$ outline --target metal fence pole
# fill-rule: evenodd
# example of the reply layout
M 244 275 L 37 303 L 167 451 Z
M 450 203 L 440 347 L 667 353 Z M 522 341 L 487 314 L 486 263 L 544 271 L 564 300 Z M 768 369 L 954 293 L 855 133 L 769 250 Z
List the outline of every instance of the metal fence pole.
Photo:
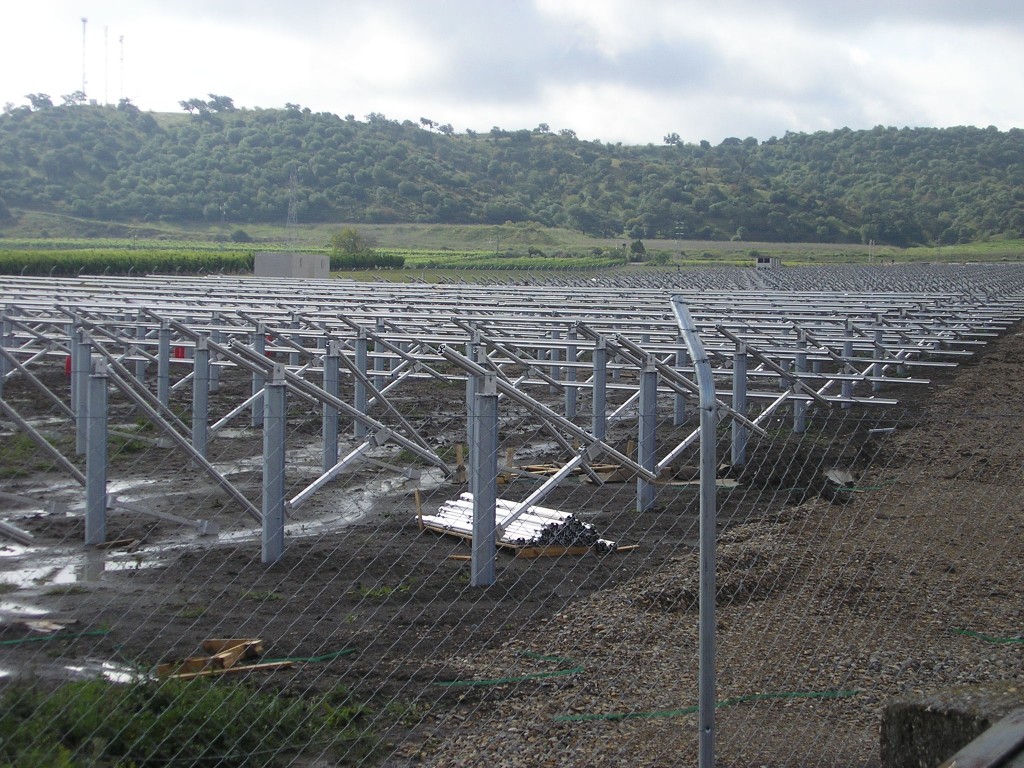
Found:
M 262 549 L 262 563 L 267 564 L 276 563 L 282 558 L 284 551 L 285 489 L 286 390 L 284 366 L 275 365 L 272 378 L 263 388 L 263 431 L 264 439 L 263 452 Z
M 851 360 L 853 356 L 852 321 L 847 321 L 847 325 L 843 345 L 843 355 L 845 362 L 843 372 L 849 375 L 852 370 Z M 851 380 L 843 380 L 841 383 L 841 396 L 848 399 L 853 397 L 854 382 Z M 845 402 L 841 405 L 843 409 L 848 409 L 852 408 L 852 403 Z
M 193 358 L 193 394 L 191 431 L 192 429 L 192 445 L 201 456 L 206 457 L 208 430 L 208 423 L 210 379 L 210 352 L 206 337 L 202 337 L 196 340 Z
M 495 374 L 486 374 L 477 385 L 472 421 L 474 438 L 471 443 L 471 457 L 473 508 L 473 531 L 471 561 L 471 586 L 488 586 L 496 581 L 496 518 L 498 427 L 498 401 Z
M 3 318 L 3 324 L 2 335 L 0 335 L 0 346 L 8 349 L 13 347 L 13 323 L 5 314 Z M 4 356 L 0 355 L 0 396 L 2 396 L 3 390 L 3 385 L 8 372 L 12 367 Z
M 656 472 L 656 431 L 657 415 L 656 411 L 658 374 L 653 356 L 647 356 L 640 374 L 639 387 L 639 405 L 637 452 L 637 463 L 651 472 Z M 646 512 L 653 508 L 656 488 L 652 482 L 642 477 L 637 477 L 637 512 Z
M 339 413 L 337 407 L 325 401 L 322 406 L 322 471 L 327 473 L 338 461 L 338 447 Z M 323 390 L 334 398 L 338 398 L 340 389 L 339 363 L 340 345 L 338 341 L 333 340 L 328 343 L 327 353 L 323 357 Z
M 699 390 L 700 433 L 699 600 L 699 681 L 698 704 L 699 745 L 698 768 L 714 768 L 716 675 L 715 591 L 717 503 L 716 494 L 716 438 L 717 420 L 713 372 L 694 322 L 681 298 L 677 296 L 672 299 L 673 309 L 693 362 Z
M 595 438 L 603 440 L 606 435 L 606 396 L 607 374 L 607 348 L 605 339 L 602 337 L 596 341 L 593 353 L 593 371 L 592 394 L 593 403 L 592 424 L 592 433 Z
M 747 356 L 745 344 L 737 342 L 733 358 L 733 375 L 732 406 L 733 410 L 742 415 L 746 415 L 747 409 Z M 737 419 L 733 419 L 731 423 L 731 465 L 735 467 L 744 466 L 746 462 L 746 451 L 749 434 L 749 429 Z
M 107 480 L 107 446 L 108 432 L 107 365 L 104 359 L 93 360 L 93 371 L 88 377 L 88 382 L 85 412 L 87 427 L 86 464 L 86 489 L 85 546 L 92 546 L 104 543 L 106 538 Z
M 474 418 L 478 378 L 473 375 L 466 375 L 466 410 L 467 422 L 466 445 L 471 447 L 474 440 Z M 466 357 L 473 362 L 477 362 L 481 340 L 479 332 L 474 332 L 466 345 Z M 470 491 L 474 492 L 471 486 Z

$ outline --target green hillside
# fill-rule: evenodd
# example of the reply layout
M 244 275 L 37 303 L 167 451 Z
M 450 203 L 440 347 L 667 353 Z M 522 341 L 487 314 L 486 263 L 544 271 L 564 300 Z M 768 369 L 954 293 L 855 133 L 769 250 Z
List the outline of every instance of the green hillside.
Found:
M 1024 131 L 973 127 L 849 130 L 790 135 L 766 140 L 730 138 L 717 145 L 684 143 L 670 135 L 662 145 L 628 146 L 579 139 L 571 130 L 504 130 L 459 134 L 429 119 L 399 122 L 374 113 L 361 120 L 298 108 L 238 110 L 222 97 L 187 114 L 160 115 L 142 112 L 125 100 L 119 106 L 51 105 L 37 97 L 31 107 L 8 107 L 0 117 L 0 230 L 29 213 L 59 213 L 106 222 L 193 225 L 283 225 L 291 213 L 302 224 L 347 222 L 365 224 L 493 224 L 524 222 L 579 231 L 590 236 L 700 240 L 947 245 L 1024 234 Z

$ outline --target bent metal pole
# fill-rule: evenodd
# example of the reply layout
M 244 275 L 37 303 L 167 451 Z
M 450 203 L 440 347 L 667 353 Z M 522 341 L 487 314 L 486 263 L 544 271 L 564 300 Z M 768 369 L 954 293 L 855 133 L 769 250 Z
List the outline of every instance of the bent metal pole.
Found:
M 693 363 L 699 389 L 700 433 L 700 500 L 699 523 L 699 691 L 698 695 L 699 749 L 698 762 L 699 768 L 714 768 L 716 660 L 715 633 L 716 506 L 716 437 L 717 419 L 713 373 L 695 324 L 680 296 L 673 296 L 672 307 Z

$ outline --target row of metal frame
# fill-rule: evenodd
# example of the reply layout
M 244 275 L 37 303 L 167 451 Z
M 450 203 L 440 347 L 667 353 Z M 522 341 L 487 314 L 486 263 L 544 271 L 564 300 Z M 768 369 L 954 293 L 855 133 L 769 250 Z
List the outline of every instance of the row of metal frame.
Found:
M 587 471 L 594 462 L 614 462 L 636 475 L 638 510 L 653 504 L 657 476 L 695 444 L 699 429 L 666 443 L 657 436 L 658 421 L 684 426 L 698 389 L 671 303 L 672 297 L 686 306 L 714 371 L 717 418 L 732 421 L 731 464 L 744 464 L 747 438 L 784 409 L 792 411 L 792 430 L 805 430 L 808 409 L 895 405 L 897 387 L 924 383 L 935 368 L 952 366 L 1024 317 L 1024 269 L 1008 266 L 870 270 L 870 283 L 889 277 L 900 290 L 857 290 L 864 270 L 821 272 L 837 283 L 833 290 L 714 288 L 724 273 L 679 273 L 673 285 L 643 288 L 588 276 L 527 285 L 490 285 L 277 280 L 221 277 L 81 277 L 76 279 L 2 278 L 2 331 L 0 347 L 0 427 L 25 432 L 85 489 L 88 544 L 100 543 L 108 504 L 103 436 L 88 431 L 105 414 L 107 393 L 124 398 L 154 422 L 196 470 L 207 473 L 263 527 L 264 560 L 271 563 L 284 555 L 283 527 L 286 516 L 343 472 L 371 459 L 386 443 L 454 478 L 459 471 L 408 419 L 394 394 L 406 383 L 428 379 L 465 382 L 466 439 L 474 465 L 474 404 L 483 390 L 524 411 L 560 446 L 565 456 L 562 468 L 504 511 L 498 526 L 510 526 L 572 472 Z M 206 459 L 207 446 L 226 425 L 240 422 L 264 431 L 264 485 L 258 505 Z M 322 466 L 319 476 L 287 499 L 283 482 L 288 397 L 300 398 L 322 412 Z M 62 456 L 3 395 L 14 379 L 30 385 L 66 418 L 91 469 L 81 473 L 72 457 Z M 213 413 L 209 401 L 228 370 L 252 382 L 227 412 Z M 606 440 L 610 422 L 637 422 L 637 453 L 629 456 Z M 70 375 L 69 396 L 46 384 L 42 372 L 67 364 Z M 172 395 L 190 391 L 190 420 L 186 424 L 171 406 Z M 752 270 L 736 271 L 738 283 L 750 282 Z

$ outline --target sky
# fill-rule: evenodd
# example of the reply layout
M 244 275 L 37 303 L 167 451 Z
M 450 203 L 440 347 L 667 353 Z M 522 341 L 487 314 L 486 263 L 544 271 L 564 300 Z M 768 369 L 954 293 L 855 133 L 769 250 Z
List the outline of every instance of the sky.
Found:
M 229 96 L 239 108 L 279 108 L 288 103 L 363 120 L 371 111 L 399 121 L 427 119 L 457 130 L 572 129 L 582 139 L 657 145 L 674 132 L 685 142 L 771 136 L 842 128 L 979 126 L 1024 127 L 1024 2 L 1017 0 L 509 0 L 18 0 L 6 3 L 0 26 L 0 104 L 27 105 L 26 93 L 46 93 L 56 103 L 81 88 L 100 104 L 127 98 L 142 110 L 178 112 L 182 99 Z

